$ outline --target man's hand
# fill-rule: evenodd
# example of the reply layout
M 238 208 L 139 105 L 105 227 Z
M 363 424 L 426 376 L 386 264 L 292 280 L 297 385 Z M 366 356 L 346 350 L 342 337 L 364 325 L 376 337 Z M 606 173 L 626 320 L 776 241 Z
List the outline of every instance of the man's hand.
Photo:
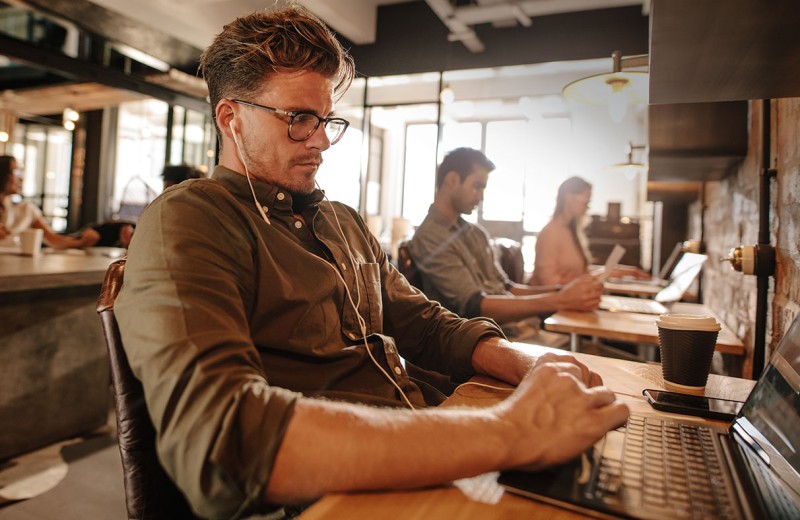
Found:
M 559 292 L 561 299 L 561 303 L 560 308 L 564 310 L 589 311 L 596 309 L 600 302 L 600 297 L 603 292 L 603 285 L 594 277 L 588 274 L 586 274 L 577 278 L 563 287 Z
M 548 363 L 571 364 L 577 367 L 578 371 L 572 371 L 578 380 L 588 387 L 602 386 L 603 382 L 601 376 L 590 369 L 571 355 L 565 354 L 547 353 L 538 358 L 534 366 L 539 366 Z
M 579 380 L 584 376 L 580 367 L 573 363 L 540 361 L 528 374 L 509 398 L 494 406 L 494 410 L 501 419 L 510 424 L 508 461 L 504 469 L 519 468 L 538 470 L 548 466 L 563 463 L 577 456 L 603 436 L 606 432 L 619 426 L 625 422 L 629 414 L 627 406 L 616 401 L 615 395 L 605 387 L 588 388 Z

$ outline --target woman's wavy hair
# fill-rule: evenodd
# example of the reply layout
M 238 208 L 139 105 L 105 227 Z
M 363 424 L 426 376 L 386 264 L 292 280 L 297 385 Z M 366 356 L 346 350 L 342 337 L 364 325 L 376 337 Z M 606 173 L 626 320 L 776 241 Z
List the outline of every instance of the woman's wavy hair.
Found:
M 564 181 L 559 187 L 557 193 L 556 207 L 554 212 L 554 216 L 559 216 L 564 212 L 566 201 L 567 194 L 579 194 L 592 190 L 592 185 L 587 181 L 577 176 L 573 176 Z M 585 218 L 573 218 L 567 223 L 573 238 L 583 254 L 588 266 L 592 263 L 592 257 L 588 245 L 588 239 L 585 233 L 585 229 L 587 222 Z
M 318 18 L 300 5 L 290 5 L 279 9 L 259 11 L 239 18 L 227 24 L 201 56 L 199 70 L 208 85 L 212 116 L 219 101 L 224 98 L 248 98 L 257 93 L 263 88 L 264 80 L 274 73 L 300 71 L 312 71 L 332 79 L 335 86 L 334 93 L 337 99 L 346 92 L 355 76 L 355 67 L 353 59 L 341 45 L 331 30 Z
M 12 176 L 13 172 L 12 166 L 16 161 L 15 157 L 8 155 L 2 155 L 0 158 L 0 197 L 4 193 L 7 188 Z

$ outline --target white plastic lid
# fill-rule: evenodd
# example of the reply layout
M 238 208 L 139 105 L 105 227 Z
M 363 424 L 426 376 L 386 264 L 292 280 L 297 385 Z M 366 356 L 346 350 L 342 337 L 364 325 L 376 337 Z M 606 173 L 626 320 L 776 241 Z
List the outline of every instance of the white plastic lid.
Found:
M 659 327 L 675 330 L 694 330 L 715 332 L 720 330 L 721 326 L 713 316 L 704 315 L 682 314 L 662 314 L 656 322 Z

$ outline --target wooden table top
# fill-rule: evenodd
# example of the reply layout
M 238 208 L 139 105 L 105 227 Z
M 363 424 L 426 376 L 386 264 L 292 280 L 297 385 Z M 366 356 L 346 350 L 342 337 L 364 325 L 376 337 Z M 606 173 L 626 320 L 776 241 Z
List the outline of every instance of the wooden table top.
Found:
M 95 248 L 90 252 L 76 249 L 60 250 L 45 249 L 37 256 L 26 256 L 19 254 L 17 250 L 12 248 L 0 248 L 0 292 L 5 292 L 46 289 L 50 288 L 101 284 L 108 266 L 122 250 L 106 248 Z
M 624 312 L 616 312 L 601 310 L 590 312 L 560 311 L 547 318 L 544 322 L 545 329 L 553 332 L 572 333 L 614 340 L 658 345 L 658 331 L 655 322 L 659 316 Z M 716 350 L 725 354 L 745 355 L 744 343 L 723 323 L 718 319 L 722 326 L 717 341 Z M 710 309 L 702 304 L 686 303 L 681 302 L 673 305 L 671 312 L 692 314 L 715 315 Z
M 300 516 L 301 520 L 317 520 L 335 518 L 426 519 L 431 518 L 454 518 L 470 520 L 528 518 L 546 518 L 553 520 L 587 518 L 585 515 L 507 493 L 496 481 L 498 472 L 456 481 L 449 485 L 418 490 L 354 493 L 336 493 L 325 496 Z M 618 398 L 626 403 L 634 413 L 659 413 L 652 410 L 641 393 L 644 388 L 664 389 L 660 364 L 643 363 L 576 353 L 576 357 L 603 377 L 604 384 L 615 392 Z M 509 392 L 466 384 L 457 388 L 456 392 L 441 406 L 489 406 L 503 399 Z M 706 389 L 707 396 L 744 400 L 754 385 L 754 381 L 710 374 Z M 517 348 L 534 356 L 547 352 L 565 353 L 548 347 L 514 343 Z M 491 379 L 478 376 L 472 382 L 505 386 Z

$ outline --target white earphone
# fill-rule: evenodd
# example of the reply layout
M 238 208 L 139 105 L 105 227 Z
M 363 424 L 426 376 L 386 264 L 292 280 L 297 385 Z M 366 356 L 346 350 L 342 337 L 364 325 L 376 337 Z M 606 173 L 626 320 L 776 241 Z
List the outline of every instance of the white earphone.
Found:
M 238 140 L 236 131 L 233 124 L 233 119 L 231 118 L 228 125 L 230 129 L 240 160 L 244 166 L 246 178 L 257 210 L 266 224 L 271 225 L 271 223 L 264 210 L 257 198 L 250 178 L 249 171 Z

